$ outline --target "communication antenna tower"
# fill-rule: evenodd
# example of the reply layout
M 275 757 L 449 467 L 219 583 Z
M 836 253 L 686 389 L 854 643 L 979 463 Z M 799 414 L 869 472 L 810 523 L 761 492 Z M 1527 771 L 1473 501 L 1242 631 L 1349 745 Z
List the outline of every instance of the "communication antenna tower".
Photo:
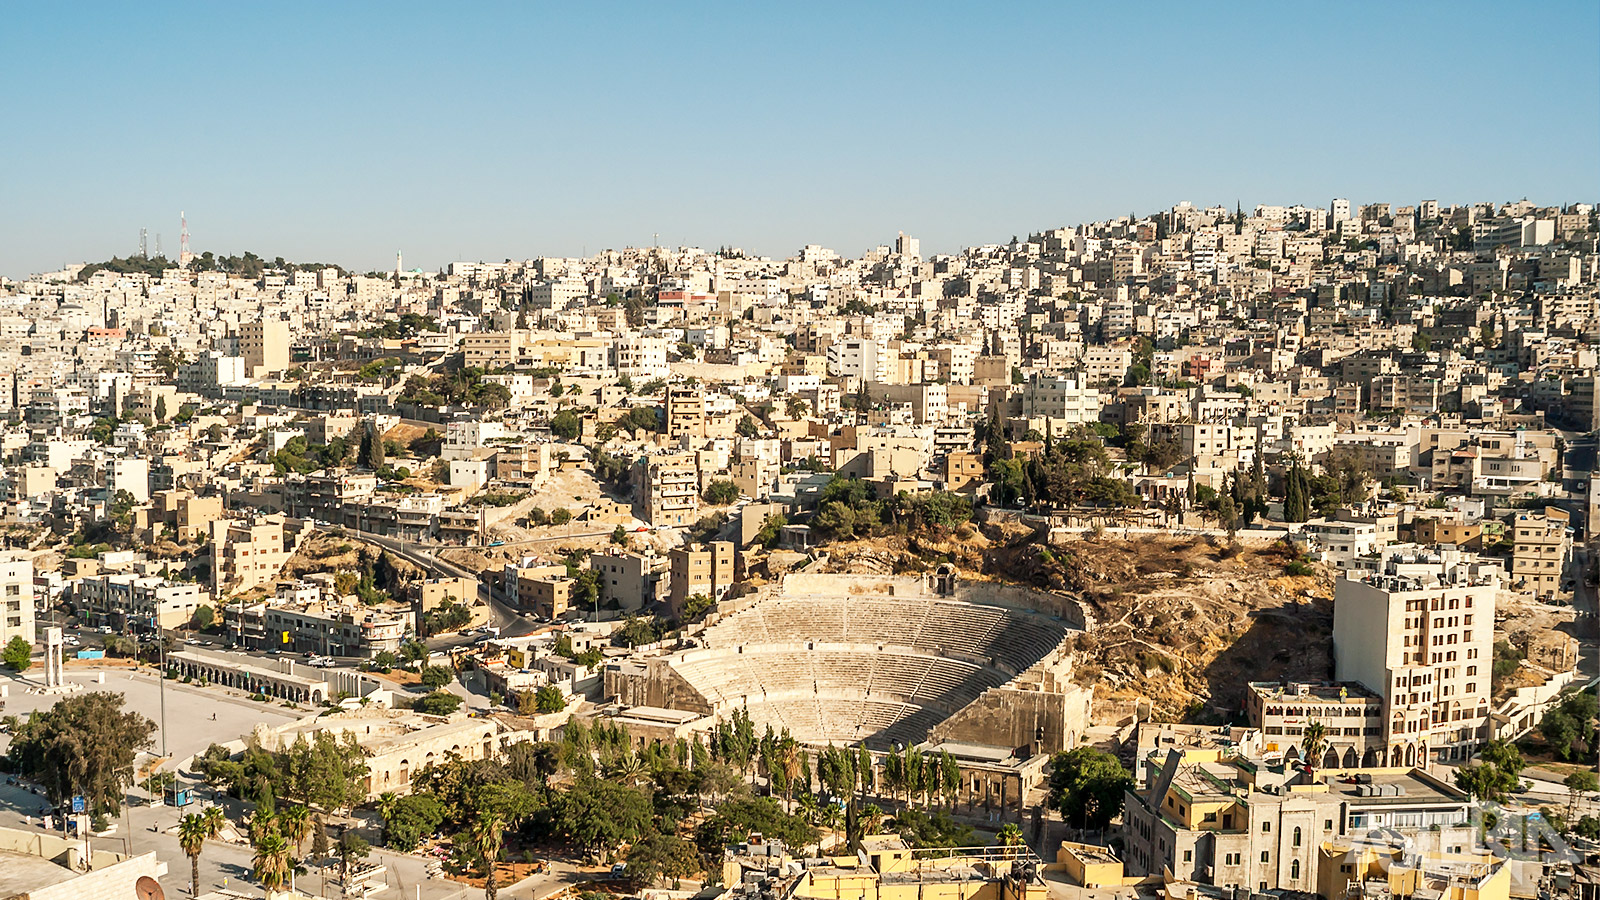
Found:
M 147 247 L 147 228 L 140 228 L 139 235 L 139 256 L 142 258 L 148 258 Z
M 161 233 L 157 233 L 155 243 L 155 253 L 158 258 L 160 258 L 164 256 L 162 245 Z
M 186 267 L 192 259 L 192 254 L 190 250 L 189 238 L 189 234 L 186 223 L 186 215 L 181 211 L 180 216 L 181 229 L 180 234 L 180 247 L 179 264 Z

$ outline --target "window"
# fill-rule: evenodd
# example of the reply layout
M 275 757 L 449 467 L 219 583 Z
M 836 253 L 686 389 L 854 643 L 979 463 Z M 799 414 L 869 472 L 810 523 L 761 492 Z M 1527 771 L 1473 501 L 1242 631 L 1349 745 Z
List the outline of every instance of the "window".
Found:
M 1271 825 L 1269 821 L 1263 821 L 1261 829 L 1262 833 L 1270 833 L 1271 829 Z
M 1324 830 L 1329 830 L 1330 832 L 1333 828 L 1333 819 L 1324 819 Z
M 1302 844 L 1302 829 L 1297 826 L 1293 829 L 1292 846 L 1299 848 Z
M 1183 861 L 1187 863 L 1192 862 L 1193 850 L 1184 850 Z
M 1291 880 L 1299 880 L 1301 867 L 1300 861 L 1297 859 L 1292 861 L 1290 871 L 1290 876 Z
M 1260 862 L 1265 863 L 1269 862 L 1269 851 L 1262 851 L 1260 855 Z

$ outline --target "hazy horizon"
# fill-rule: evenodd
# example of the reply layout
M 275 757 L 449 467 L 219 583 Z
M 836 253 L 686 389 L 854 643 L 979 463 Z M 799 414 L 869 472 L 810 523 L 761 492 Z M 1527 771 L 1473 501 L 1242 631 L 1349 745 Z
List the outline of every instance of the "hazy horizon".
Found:
M 1325 205 L 1335 196 L 1361 202 L 1594 202 L 1600 151 L 1600 7 L 1560 1 L 1531 11 L 1494 4 L 1347 5 L 1329 9 L 1270 5 L 972 9 L 953 5 L 760 7 L 706 5 L 545 11 L 512 4 L 449 9 L 416 4 L 205 6 L 31 5 L 12 11 L 11 52 L 1 62 L 10 115 L 0 192 L 0 272 L 12 278 L 136 252 L 140 227 L 176 258 L 180 210 L 188 213 L 193 249 L 390 271 L 398 248 L 408 268 L 433 270 L 450 261 L 577 255 L 631 246 L 737 246 L 756 256 L 784 257 L 813 242 L 853 258 L 905 231 L 930 255 L 1175 203 Z

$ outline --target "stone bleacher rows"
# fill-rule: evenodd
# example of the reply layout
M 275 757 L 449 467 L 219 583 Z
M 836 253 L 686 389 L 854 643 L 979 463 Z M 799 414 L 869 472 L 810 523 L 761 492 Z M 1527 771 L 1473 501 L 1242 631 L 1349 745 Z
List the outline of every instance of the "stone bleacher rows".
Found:
M 775 727 L 786 727 L 801 740 L 846 742 L 921 739 L 928 728 L 976 700 L 985 690 L 1004 684 L 1010 677 L 999 670 L 963 660 L 935 656 L 914 651 L 838 646 L 774 645 L 769 647 L 746 646 L 741 650 L 693 651 L 674 663 L 674 668 L 719 709 L 749 707 L 753 716 L 765 709 L 765 720 Z
M 1058 648 L 1067 630 L 1059 623 L 1039 614 L 984 604 L 924 598 L 902 599 L 875 596 L 819 597 L 779 597 L 764 600 L 707 629 L 702 636 L 711 648 L 806 642 L 846 644 L 869 644 L 908 648 L 936 655 L 956 654 L 985 660 L 1012 675 L 1019 674 Z

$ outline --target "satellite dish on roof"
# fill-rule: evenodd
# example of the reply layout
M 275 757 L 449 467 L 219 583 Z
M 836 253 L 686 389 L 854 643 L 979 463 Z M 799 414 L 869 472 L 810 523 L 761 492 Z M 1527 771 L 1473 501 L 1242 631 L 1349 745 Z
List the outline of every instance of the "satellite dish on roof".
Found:
M 164 890 L 156 880 L 148 876 L 142 876 L 136 881 L 135 888 L 136 900 L 165 900 Z

